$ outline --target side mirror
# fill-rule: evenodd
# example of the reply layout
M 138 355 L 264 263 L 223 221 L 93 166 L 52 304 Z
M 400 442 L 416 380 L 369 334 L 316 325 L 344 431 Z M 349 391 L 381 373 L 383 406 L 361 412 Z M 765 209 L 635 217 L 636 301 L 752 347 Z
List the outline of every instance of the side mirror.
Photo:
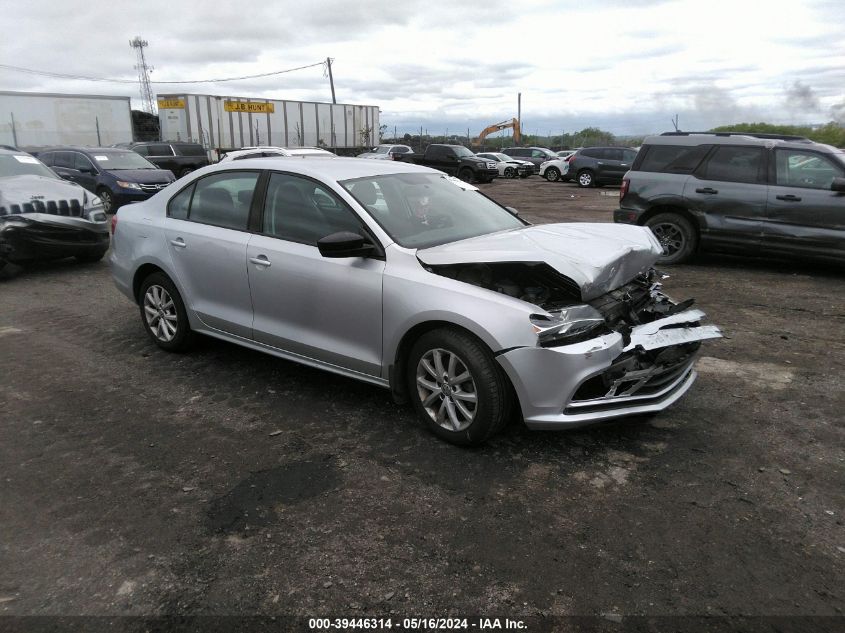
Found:
M 832 181 L 831 190 L 839 192 L 845 192 L 845 178 L 841 177 L 835 177 Z
M 321 256 L 328 258 L 366 257 L 373 251 L 374 246 L 360 234 L 344 231 L 331 234 L 318 240 L 317 245 Z
M 518 210 L 512 207 L 506 205 L 505 209 L 513 215 L 517 217 L 519 216 L 519 214 Z

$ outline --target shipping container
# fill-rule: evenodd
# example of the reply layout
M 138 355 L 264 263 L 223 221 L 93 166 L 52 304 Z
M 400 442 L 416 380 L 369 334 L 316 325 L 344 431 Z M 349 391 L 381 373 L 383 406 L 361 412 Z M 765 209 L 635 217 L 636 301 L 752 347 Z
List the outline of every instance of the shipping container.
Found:
M 247 146 L 266 145 L 287 147 L 318 146 L 337 149 L 370 147 L 378 143 L 379 119 L 379 108 L 375 106 L 340 104 L 189 94 L 160 94 L 157 96 L 162 140 L 199 142 L 212 151 L 223 152 Z
M 117 96 L 61 94 L 0 91 L 0 144 L 11 145 L 18 147 L 32 147 L 58 145 L 104 146 L 133 140 L 131 117 L 130 97 Z

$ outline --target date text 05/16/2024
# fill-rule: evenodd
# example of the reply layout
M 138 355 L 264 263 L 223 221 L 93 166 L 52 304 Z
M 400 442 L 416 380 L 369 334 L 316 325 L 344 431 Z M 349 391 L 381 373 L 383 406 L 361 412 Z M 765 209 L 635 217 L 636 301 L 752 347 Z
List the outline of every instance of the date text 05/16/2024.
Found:
M 527 630 L 526 624 L 521 620 L 506 618 L 497 618 L 492 618 L 321 618 L 309 618 L 308 623 L 309 630 L 396 630 L 400 631 L 431 630 Z

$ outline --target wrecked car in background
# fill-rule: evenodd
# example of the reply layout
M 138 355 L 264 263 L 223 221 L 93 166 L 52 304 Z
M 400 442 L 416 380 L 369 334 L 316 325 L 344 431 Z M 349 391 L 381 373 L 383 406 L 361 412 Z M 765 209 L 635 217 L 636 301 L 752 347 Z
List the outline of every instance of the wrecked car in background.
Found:
M 650 231 L 641 227 L 600 224 L 559 224 L 531 226 L 466 183 L 429 168 L 393 161 L 295 161 L 266 157 L 213 166 L 151 200 L 121 209 L 117 215 L 111 263 L 116 286 L 137 305 L 147 334 L 164 350 L 185 349 L 196 332 L 391 389 L 396 401 L 410 401 L 425 424 L 442 439 L 459 444 L 479 444 L 501 429 L 517 410 L 530 428 L 561 429 L 621 416 L 662 411 L 682 396 L 696 379 L 693 366 L 701 341 L 721 336 L 716 326 L 700 324 L 705 315 L 686 301 L 676 305 L 660 288 L 661 275 L 651 268 L 662 249 Z
M 73 257 L 82 262 L 94 262 L 102 259 L 109 247 L 109 231 L 107 217 L 100 199 L 80 186 L 63 180 L 36 158 L 24 152 L 0 149 L 0 269 L 8 262 L 21 263 L 32 261 Z

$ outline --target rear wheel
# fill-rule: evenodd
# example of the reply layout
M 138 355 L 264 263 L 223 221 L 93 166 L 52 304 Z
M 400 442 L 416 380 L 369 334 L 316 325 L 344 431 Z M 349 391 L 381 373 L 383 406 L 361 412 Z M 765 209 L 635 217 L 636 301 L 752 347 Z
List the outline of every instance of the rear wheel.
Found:
M 139 293 L 140 313 L 147 333 L 158 346 L 167 351 L 180 352 L 188 349 L 193 337 L 183 302 L 179 293 L 172 281 L 163 273 L 159 272 L 150 275 L 143 281 Z
M 557 182 L 560 178 L 560 172 L 557 168 L 553 167 L 549 167 L 545 172 L 546 179 L 550 182 Z
M 479 341 L 470 335 L 454 329 L 438 329 L 424 334 L 414 345 L 409 354 L 407 376 L 408 391 L 416 412 L 430 430 L 439 437 L 454 444 L 467 445 L 480 444 L 502 429 L 510 418 L 513 399 L 507 380 L 488 349 Z
M 589 170 L 583 170 L 578 173 L 577 179 L 579 187 L 588 188 L 594 186 L 595 180 L 593 172 Z
M 651 230 L 663 248 L 663 254 L 658 261 L 664 264 L 677 264 L 686 262 L 691 258 L 697 248 L 698 236 L 692 223 L 685 217 L 679 213 L 667 212 L 658 214 L 652 217 L 645 223 Z

